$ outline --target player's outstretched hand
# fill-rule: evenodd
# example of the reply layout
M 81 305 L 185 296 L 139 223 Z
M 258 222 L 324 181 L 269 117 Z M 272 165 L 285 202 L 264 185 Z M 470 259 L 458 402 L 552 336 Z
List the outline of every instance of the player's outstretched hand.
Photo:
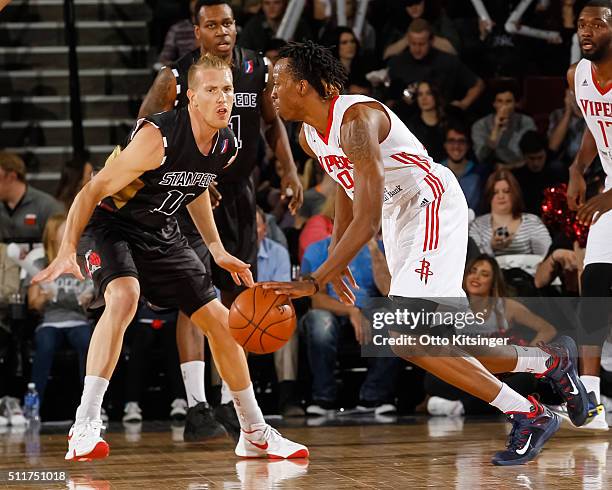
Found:
M 570 210 L 575 211 L 579 209 L 585 202 L 586 190 L 586 182 L 582 174 L 570 170 L 570 177 L 567 190 L 567 200 Z
M 316 285 L 311 281 L 293 281 L 289 282 L 264 282 L 260 284 L 264 289 L 270 290 L 279 295 L 285 295 L 291 298 L 297 298 L 307 296 L 313 296 L 316 292 Z
M 608 190 L 608 191 L 597 195 L 592 198 L 583 206 L 578 210 L 577 217 L 578 221 L 583 224 L 589 226 L 593 224 L 605 213 L 612 210 L 612 190 Z
M 283 176 L 281 180 L 281 194 L 284 199 L 291 197 L 289 204 L 289 209 L 291 214 L 294 216 L 302 205 L 303 201 L 303 188 L 299 178 L 297 172 L 293 171 Z
M 342 303 L 349 305 L 354 305 L 356 299 L 355 295 L 349 286 L 349 282 L 353 287 L 357 287 L 356 286 L 355 280 L 347 267 L 348 273 L 346 276 L 346 270 L 343 276 L 339 276 L 329 282 L 331 283 L 333 289 Z
M 238 286 L 243 284 L 248 287 L 254 287 L 254 281 L 250 269 L 250 265 L 242 261 L 225 251 L 214 257 L 216 264 L 230 273 L 234 281 Z
M 62 254 L 57 256 L 48 266 L 33 277 L 32 282 L 33 284 L 42 283 L 47 283 L 53 281 L 63 274 L 70 274 L 81 280 L 85 279 L 77 262 L 75 253 L 71 253 L 67 254 Z

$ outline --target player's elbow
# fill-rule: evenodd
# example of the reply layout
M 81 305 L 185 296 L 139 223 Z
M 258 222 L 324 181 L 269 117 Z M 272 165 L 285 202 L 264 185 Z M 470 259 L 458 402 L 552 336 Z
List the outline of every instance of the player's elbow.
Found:
M 81 189 L 77 195 L 77 197 L 81 201 L 85 200 L 88 201 L 92 201 L 96 203 L 100 201 L 112 193 L 107 191 L 107 186 L 106 186 L 103 178 L 96 178 L 85 184 Z

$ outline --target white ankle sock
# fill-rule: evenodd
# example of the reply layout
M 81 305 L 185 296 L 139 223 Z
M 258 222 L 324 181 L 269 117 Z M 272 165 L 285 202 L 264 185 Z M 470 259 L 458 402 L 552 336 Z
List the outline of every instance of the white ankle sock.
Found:
M 233 398 L 230 390 L 225 381 L 222 381 L 221 392 L 221 404 L 226 404 L 232 402 Z
M 544 373 L 549 368 L 546 365 L 547 360 L 552 356 L 538 347 L 525 347 L 513 345 L 513 346 L 517 353 L 517 363 L 515 367 L 511 372 L 520 372 L 540 374 Z
M 205 361 L 189 361 L 191 362 L 180 363 L 181 371 L 185 387 L 188 405 L 190 408 L 201 402 L 207 402 L 206 398 L 204 384 Z
M 587 392 L 587 394 L 591 392 L 595 392 L 596 398 L 598 403 L 602 402 L 601 401 L 600 384 L 600 377 L 589 375 L 581 375 L 580 378 L 584 385 Z
M 239 391 L 231 391 L 235 408 L 240 422 L 241 428 L 246 431 L 250 431 L 253 424 L 265 423 L 261 410 L 259 407 L 254 394 L 253 386 L 251 383 L 246 389 Z
M 81 399 L 81 403 L 77 409 L 76 416 L 76 421 L 87 419 L 96 420 L 101 419 L 101 409 L 103 398 L 109 384 L 109 380 L 96 376 L 86 375 L 84 381 L 84 387 Z
M 530 401 L 515 391 L 503 382 L 500 392 L 490 404 L 505 413 L 512 412 L 530 412 L 532 405 Z

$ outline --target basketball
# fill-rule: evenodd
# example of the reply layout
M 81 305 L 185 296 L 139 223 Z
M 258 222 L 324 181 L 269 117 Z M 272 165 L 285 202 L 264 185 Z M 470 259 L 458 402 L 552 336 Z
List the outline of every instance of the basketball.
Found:
M 229 326 L 231 334 L 239 344 L 249 352 L 259 354 L 265 354 L 274 352 L 281 348 L 293 335 L 296 325 L 296 318 L 293 306 L 289 298 L 284 295 L 277 295 L 271 290 L 262 289 L 261 285 L 248 289 L 241 293 L 232 304 L 229 313 Z

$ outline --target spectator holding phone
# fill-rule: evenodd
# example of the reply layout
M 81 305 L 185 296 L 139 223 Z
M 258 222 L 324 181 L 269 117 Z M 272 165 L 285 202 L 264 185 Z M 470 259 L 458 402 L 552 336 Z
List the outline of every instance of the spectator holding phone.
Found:
M 470 225 L 469 234 L 476 242 L 481 252 L 496 256 L 512 254 L 533 254 L 545 256 L 552 242 L 549 232 L 538 216 L 523 212 L 524 207 L 523 200 L 518 182 L 509 170 L 499 169 L 492 174 L 487 181 L 485 188 L 485 202 L 489 203 L 490 212 L 475 219 Z

